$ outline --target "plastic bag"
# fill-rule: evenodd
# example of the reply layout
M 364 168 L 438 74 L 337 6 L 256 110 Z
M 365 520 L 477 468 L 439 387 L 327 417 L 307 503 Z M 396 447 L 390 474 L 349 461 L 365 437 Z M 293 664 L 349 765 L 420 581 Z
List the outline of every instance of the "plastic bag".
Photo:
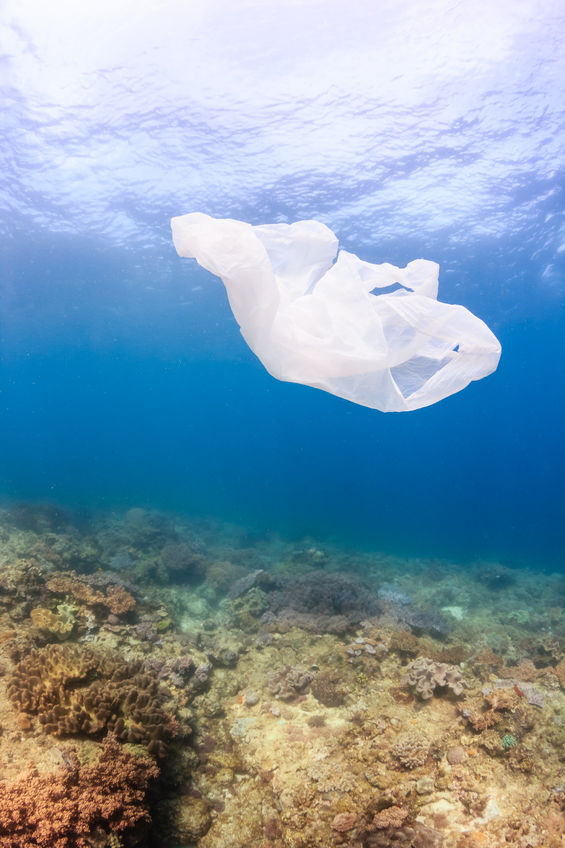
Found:
M 385 411 L 408 411 L 431 405 L 496 370 L 501 350 L 499 342 L 486 325 L 464 307 L 437 302 L 439 265 L 419 258 L 402 269 L 389 264 L 374 265 L 338 248 L 338 240 L 328 226 L 313 220 L 258 226 L 231 219 L 215 219 L 199 212 L 173 218 L 171 223 L 175 248 L 180 256 L 195 258 L 201 266 L 222 278 L 231 307 L 246 342 L 273 377 L 318 388 L 361 405 Z M 394 291 L 385 290 L 398 283 Z

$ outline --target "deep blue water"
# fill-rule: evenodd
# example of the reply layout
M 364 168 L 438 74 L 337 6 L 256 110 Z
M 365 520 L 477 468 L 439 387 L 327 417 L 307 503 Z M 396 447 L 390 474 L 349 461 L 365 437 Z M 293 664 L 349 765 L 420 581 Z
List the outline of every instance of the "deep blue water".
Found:
M 8 73 L 1 89 L 11 105 L 5 128 L 2 225 L 0 491 L 4 500 L 47 499 L 75 507 L 106 508 L 135 505 L 223 517 L 263 531 L 337 538 L 349 544 L 418 555 L 487 558 L 542 567 L 563 566 L 565 544 L 565 356 L 564 275 L 565 71 L 556 33 L 565 20 L 558 3 L 500 4 L 477 46 L 476 3 L 383 4 L 378 17 L 357 2 L 345 18 L 337 5 L 315 3 L 242 5 L 239 14 L 221 1 L 201 8 L 195 25 L 182 4 L 169 3 L 169 23 L 150 2 L 132 29 L 120 29 L 114 8 L 33 22 L 33 2 L 10 10 L 3 28 Z M 498 372 L 437 405 L 411 413 L 382 414 L 305 387 L 277 382 L 266 373 L 240 337 L 220 281 L 175 254 L 169 236 L 169 217 L 195 210 L 262 223 L 317 217 L 335 230 L 343 246 L 370 261 L 403 264 L 420 256 L 440 262 L 440 299 L 463 304 L 485 320 L 503 343 Z M 78 44 L 89 26 L 93 33 L 82 54 Z

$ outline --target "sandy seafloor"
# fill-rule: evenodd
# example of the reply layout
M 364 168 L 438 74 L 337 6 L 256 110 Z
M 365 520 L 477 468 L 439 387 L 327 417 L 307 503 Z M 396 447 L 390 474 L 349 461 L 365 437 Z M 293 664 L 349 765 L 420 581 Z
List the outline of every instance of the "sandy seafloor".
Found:
M 95 517 L 73 516 L 53 506 L 16 504 L 0 512 L 0 846 L 56 848 L 79 846 L 154 846 L 170 848 L 310 848 L 314 846 L 448 848 L 513 845 L 552 848 L 565 845 L 565 575 L 487 561 L 464 564 L 436 559 L 402 559 L 377 551 L 355 551 L 309 538 L 293 542 L 212 520 L 184 518 L 138 509 Z

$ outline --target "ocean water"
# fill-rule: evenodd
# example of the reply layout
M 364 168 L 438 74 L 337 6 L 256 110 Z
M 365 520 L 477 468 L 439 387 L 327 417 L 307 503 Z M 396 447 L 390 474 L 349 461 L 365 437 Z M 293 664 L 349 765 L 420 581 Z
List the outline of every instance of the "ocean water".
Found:
M 0 492 L 3 502 L 50 502 L 86 512 L 142 507 L 239 523 L 259 534 L 312 538 L 406 555 L 492 561 L 552 570 L 562 567 L 565 538 L 564 176 L 565 166 L 565 60 L 561 42 L 565 18 L 561 2 L 451 2 L 445 0 L 369 2 L 165 2 L 73 4 L 7 0 L 2 18 L 2 222 L 0 306 Z M 431 407 L 411 413 L 382 414 L 303 386 L 274 381 L 244 344 L 219 280 L 176 254 L 170 238 L 169 217 L 195 210 L 258 224 L 316 218 L 334 229 L 344 247 L 366 260 L 403 265 L 418 256 L 440 262 L 440 299 L 464 305 L 488 323 L 503 344 L 497 373 Z

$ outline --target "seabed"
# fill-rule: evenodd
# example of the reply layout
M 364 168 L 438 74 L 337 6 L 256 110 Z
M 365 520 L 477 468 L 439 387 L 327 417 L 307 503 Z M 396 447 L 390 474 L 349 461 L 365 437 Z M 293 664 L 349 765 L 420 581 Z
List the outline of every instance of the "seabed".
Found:
M 136 508 L 120 514 L 77 518 L 52 505 L 16 504 L 0 513 L 0 848 L 103 848 L 107 846 L 176 848 L 311 848 L 315 846 L 439 848 L 523 847 L 560 848 L 565 840 L 565 575 L 488 561 L 463 564 L 436 559 L 406 559 L 375 551 L 356 551 L 311 539 L 293 542 L 212 520 L 174 516 Z

